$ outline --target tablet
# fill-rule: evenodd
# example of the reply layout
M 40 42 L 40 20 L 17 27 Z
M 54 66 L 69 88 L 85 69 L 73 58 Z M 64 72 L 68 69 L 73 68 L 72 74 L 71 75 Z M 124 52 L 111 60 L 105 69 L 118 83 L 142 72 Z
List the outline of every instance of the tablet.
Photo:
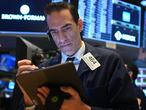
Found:
M 46 86 L 53 88 L 63 86 L 70 86 L 77 90 L 81 98 L 84 97 L 83 89 L 79 76 L 78 76 L 75 68 L 73 63 L 71 62 L 66 62 L 68 63 L 60 64 L 56 65 L 45 68 L 32 71 L 26 74 L 18 75 L 16 78 L 16 79 L 28 95 L 32 100 L 34 104 L 38 105 L 38 103 L 41 103 L 38 97 L 37 96 L 37 88 L 38 88 L 45 85 Z

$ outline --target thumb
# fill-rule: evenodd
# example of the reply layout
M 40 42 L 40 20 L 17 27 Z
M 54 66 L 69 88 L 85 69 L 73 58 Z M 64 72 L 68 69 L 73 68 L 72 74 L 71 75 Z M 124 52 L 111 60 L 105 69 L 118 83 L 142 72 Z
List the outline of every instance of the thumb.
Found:
M 70 94 L 72 98 L 79 98 L 79 95 L 77 91 L 71 87 L 64 87 L 64 86 L 60 88 L 62 92 L 63 91 L 65 93 L 66 93 Z

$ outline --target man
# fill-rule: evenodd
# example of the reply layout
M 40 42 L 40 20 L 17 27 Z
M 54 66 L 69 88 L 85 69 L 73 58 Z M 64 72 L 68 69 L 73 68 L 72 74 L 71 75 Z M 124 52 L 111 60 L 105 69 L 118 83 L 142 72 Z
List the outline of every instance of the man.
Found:
M 49 31 L 54 41 L 59 49 L 61 53 L 57 56 L 42 64 L 38 67 L 45 67 L 57 64 L 66 62 L 67 58 L 75 58 L 73 62 L 76 68 L 78 75 L 81 79 L 89 104 L 82 101 L 77 91 L 70 87 L 60 87 L 61 91 L 70 94 L 71 98 L 64 100 L 61 106 L 60 110 L 110 110 L 114 109 L 131 110 L 137 110 L 138 108 L 136 99 L 131 82 L 123 63 L 118 54 L 108 50 L 99 48 L 95 48 L 81 40 L 80 31 L 81 33 L 83 24 L 78 14 L 76 9 L 72 6 L 65 3 L 52 3 L 47 5 L 45 12 L 47 16 L 47 20 Z M 28 60 L 22 60 L 18 62 L 18 71 L 17 75 L 23 74 L 27 74 L 27 71 L 31 71 L 39 68 L 32 64 L 32 62 Z M 49 94 L 50 89 L 46 87 L 38 88 L 38 96 L 44 104 Z M 19 84 L 18 84 L 23 94 L 24 101 L 25 107 L 31 106 L 31 110 L 33 110 L 35 106 L 32 106 L 33 104 L 27 95 L 23 90 Z M 100 64 L 92 67 L 88 66 L 88 64 L 80 57 L 84 57 L 85 55 L 95 60 L 96 64 L 97 62 Z

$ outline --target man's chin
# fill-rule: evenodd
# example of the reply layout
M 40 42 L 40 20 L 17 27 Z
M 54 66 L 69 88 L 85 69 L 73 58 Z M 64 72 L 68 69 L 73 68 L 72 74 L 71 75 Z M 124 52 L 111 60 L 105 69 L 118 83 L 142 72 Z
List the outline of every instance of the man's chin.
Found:
M 69 51 L 62 51 L 65 55 L 70 56 L 72 56 L 74 53 L 70 50 L 71 51 L 67 50 Z

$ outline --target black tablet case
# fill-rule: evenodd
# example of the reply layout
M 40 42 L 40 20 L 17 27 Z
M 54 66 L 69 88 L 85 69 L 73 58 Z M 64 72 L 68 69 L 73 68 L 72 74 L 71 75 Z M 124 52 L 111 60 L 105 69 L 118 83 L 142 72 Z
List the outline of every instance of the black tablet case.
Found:
M 41 101 L 40 100 L 37 96 L 37 88 L 38 88 L 45 85 L 46 86 L 53 88 L 59 87 L 62 86 L 71 86 L 76 90 L 77 90 L 81 98 L 84 97 L 83 89 L 78 75 L 77 74 L 73 63 L 71 62 L 67 62 L 67 63 L 55 65 L 56 66 L 52 66 L 42 69 L 40 69 L 32 71 L 29 73 L 20 75 L 16 77 L 16 79 L 20 84 L 22 87 L 32 100 L 35 105 L 41 105 Z

